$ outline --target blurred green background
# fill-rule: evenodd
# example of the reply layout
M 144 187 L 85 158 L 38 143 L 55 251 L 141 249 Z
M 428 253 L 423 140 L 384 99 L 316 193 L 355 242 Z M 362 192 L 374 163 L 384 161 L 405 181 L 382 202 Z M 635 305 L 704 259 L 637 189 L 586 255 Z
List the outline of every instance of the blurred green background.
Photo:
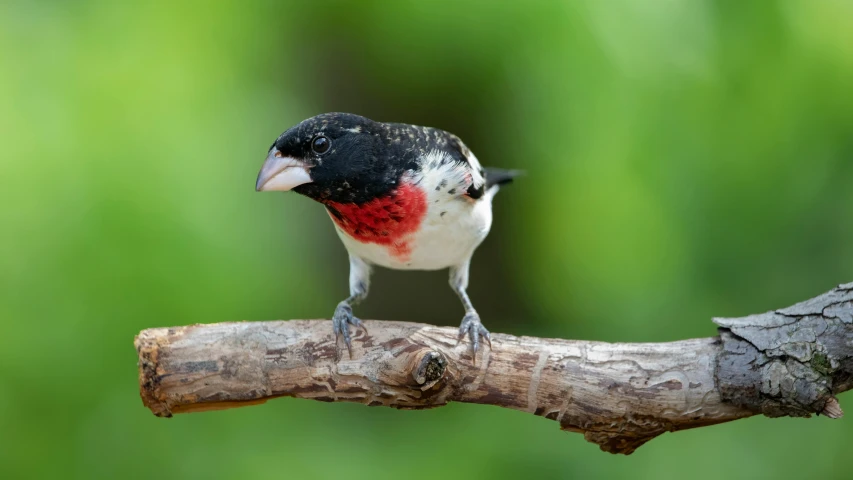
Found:
M 521 168 L 529 173 L 497 197 L 495 229 L 474 258 L 470 294 L 492 332 L 612 341 L 662 341 L 714 335 L 711 316 L 738 316 L 789 305 L 853 280 L 853 7 L 849 1 L 732 1 L 396 2 L 358 1 L 126 2 L 79 0 L 0 2 L 0 478 L 40 478 L 501 478 L 850 478 L 853 420 L 756 418 L 659 437 L 629 457 L 609 455 L 550 421 L 510 410 L 459 404 L 417 413 L 282 398 L 251 408 L 157 419 L 140 404 L 133 336 L 143 328 L 217 321 L 328 317 L 347 292 L 347 257 L 321 207 L 295 194 L 255 194 L 252 185 L 269 145 L 279 133 L 304 118 L 326 111 L 350 111 L 376 119 L 437 126 L 459 134 L 486 165 Z M 365 318 L 399 319 L 457 326 L 463 313 L 443 273 L 381 272 L 375 277 L 371 298 L 356 312 Z M 853 409 L 848 393 L 841 405 Z

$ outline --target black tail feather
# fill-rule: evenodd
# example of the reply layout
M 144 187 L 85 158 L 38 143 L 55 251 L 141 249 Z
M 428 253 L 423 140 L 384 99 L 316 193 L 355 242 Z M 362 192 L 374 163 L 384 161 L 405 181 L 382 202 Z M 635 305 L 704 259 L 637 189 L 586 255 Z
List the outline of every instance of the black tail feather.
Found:
M 486 167 L 485 169 L 486 189 L 487 189 L 495 185 L 501 185 L 511 183 L 515 177 L 521 176 L 524 172 L 519 170 L 510 170 Z

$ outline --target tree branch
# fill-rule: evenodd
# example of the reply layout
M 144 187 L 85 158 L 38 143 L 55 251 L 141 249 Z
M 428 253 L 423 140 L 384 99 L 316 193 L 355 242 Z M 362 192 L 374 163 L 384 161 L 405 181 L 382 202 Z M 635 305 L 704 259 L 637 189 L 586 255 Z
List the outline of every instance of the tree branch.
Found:
M 328 320 L 227 323 L 143 330 L 134 341 L 139 355 L 139 380 L 143 404 L 158 416 L 258 404 L 275 397 L 287 396 L 326 401 L 345 401 L 407 409 L 433 408 L 454 401 L 494 405 L 524 411 L 558 421 L 563 430 L 581 432 L 605 451 L 628 454 L 660 433 L 720 423 L 762 413 L 769 416 L 807 416 L 818 412 L 835 419 L 843 414 L 834 395 L 853 387 L 853 282 L 789 308 L 736 319 L 715 319 L 721 336 L 665 343 L 625 344 L 492 335 L 492 347 L 479 351 L 475 364 L 467 343 L 456 344 L 456 329 L 393 321 L 365 321 L 369 333 L 359 330 L 353 340 L 353 358 L 336 359 L 337 351 Z

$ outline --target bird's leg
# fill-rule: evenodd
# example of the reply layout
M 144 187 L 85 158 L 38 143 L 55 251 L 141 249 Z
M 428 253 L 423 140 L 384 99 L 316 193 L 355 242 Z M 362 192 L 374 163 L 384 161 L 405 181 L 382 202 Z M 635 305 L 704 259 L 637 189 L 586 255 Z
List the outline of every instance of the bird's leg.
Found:
M 466 313 L 459 328 L 459 334 L 457 343 L 462 340 L 467 333 L 471 342 L 474 356 L 476 359 L 476 354 L 479 347 L 479 338 L 483 337 L 491 349 L 490 333 L 482 324 L 479 316 L 474 308 L 466 291 L 468 284 L 470 259 L 462 264 L 451 268 L 450 271 L 450 284 L 459 297 L 465 309 Z
M 336 346 L 340 336 L 343 336 L 350 358 L 352 358 L 351 337 L 349 329 L 349 325 L 353 325 L 361 328 L 367 331 L 360 319 L 354 316 L 353 317 L 352 306 L 357 304 L 367 297 L 368 292 L 371 269 L 370 265 L 360 258 L 350 255 L 350 273 L 349 278 L 350 296 L 338 304 L 332 319 Z

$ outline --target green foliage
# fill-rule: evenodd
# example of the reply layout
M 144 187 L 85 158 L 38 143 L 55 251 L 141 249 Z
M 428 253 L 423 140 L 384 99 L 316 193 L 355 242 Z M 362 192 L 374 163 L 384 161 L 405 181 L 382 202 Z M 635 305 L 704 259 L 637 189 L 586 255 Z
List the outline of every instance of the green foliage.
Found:
M 720 478 L 848 478 L 853 462 L 847 452 L 853 433 L 849 420 L 754 419 L 662 436 L 626 458 L 608 455 L 552 422 L 511 411 L 464 404 L 415 413 L 283 399 L 253 408 L 159 419 L 144 410 L 138 397 L 133 335 L 142 328 L 224 320 L 327 317 L 346 292 L 346 259 L 321 208 L 295 195 L 255 194 L 252 182 L 268 145 L 284 128 L 320 111 L 350 111 L 383 120 L 434 125 L 461 135 L 486 165 L 526 169 L 528 173 L 497 198 L 495 230 L 474 260 L 471 295 L 491 331 L 613 341 L 661 341 L 715 334 L 709 317 L 743 315 L 791 304 L 853 279 L 853 8 L 849 2 L 650 2 L 646 1 L 470 2 L 127 2 L 83 0 L 72 2 L 5 2 L 0 5 L 0 268 L 0 478 L 248 478 L 405 477 Z M 442 274 L 380 273 L 361 316 L 457 325 L 463 315 Z

